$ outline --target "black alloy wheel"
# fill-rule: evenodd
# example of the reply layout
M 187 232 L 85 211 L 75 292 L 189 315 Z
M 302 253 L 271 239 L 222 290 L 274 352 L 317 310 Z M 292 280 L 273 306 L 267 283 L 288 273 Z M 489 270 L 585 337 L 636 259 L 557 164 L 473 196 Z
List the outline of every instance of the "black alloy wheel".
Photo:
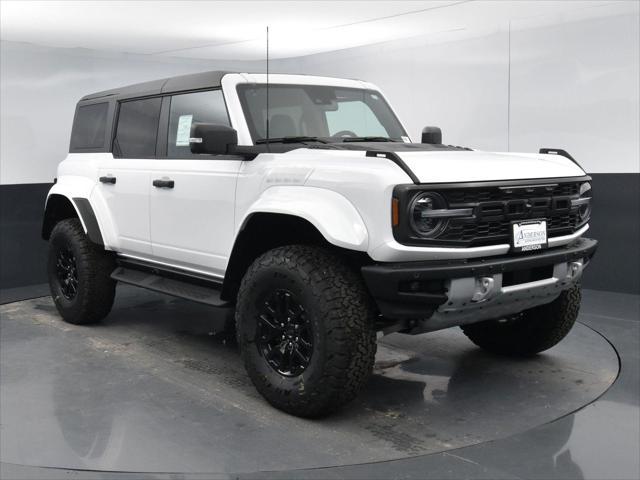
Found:
M 268 296 L 259 312 L 256 333 L 256 345 L 260 353 L 274 370 L 285 377 L 294 377 L 300 375 L 309 365 L 313 351 L 313 333 L 311 324 L 308 320 L 304 307 L 297 300 L 290 291 L 283 289 L 278 289 Z
M 70 248 L 66 247 L 63 247 L 59 249 L 56 259 L 56 273 L 59 284 L 60 290 L 64 297 L 68 300 L 73 300 L 77 294 L 78 290 L 78 275 L 76 259 Z

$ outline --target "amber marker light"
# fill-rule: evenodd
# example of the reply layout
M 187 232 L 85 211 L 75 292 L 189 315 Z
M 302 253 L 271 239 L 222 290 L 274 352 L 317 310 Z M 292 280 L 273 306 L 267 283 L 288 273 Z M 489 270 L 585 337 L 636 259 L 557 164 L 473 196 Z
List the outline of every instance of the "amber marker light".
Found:
M 392 226 L 396 228 L 399 224 L 399 200 L 396 198 L 392 198 Z

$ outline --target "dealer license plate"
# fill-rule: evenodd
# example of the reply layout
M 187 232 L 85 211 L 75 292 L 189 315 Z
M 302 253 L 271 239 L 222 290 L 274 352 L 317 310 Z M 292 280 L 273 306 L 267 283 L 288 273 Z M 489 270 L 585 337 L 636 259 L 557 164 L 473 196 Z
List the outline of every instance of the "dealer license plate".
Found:
M 512 225 L 512 246 L 514 250 L 519 252 L 524 251 L 540 250 L 548 247 L 547 232 L 547 224 L 546 220 L 530 220 L 532 221 L 514 222 Z

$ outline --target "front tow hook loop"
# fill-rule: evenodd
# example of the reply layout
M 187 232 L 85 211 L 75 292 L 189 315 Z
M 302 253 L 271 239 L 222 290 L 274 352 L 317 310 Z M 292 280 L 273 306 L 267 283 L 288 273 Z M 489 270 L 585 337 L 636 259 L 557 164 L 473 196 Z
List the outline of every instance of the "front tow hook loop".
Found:
M 481 277 L 476 279 L 476 285 L 474 293 L 472 297 L 471 301 L 476 303 L 480 302 L 485 301 L 494 288 L 494 281 L 493 277 Z
M 583 267 L 583 263 L 578 261 L 574 262 L 570 262 L 567 277 L 570 279 L 574 279 L 578 277 L 582 271 Z

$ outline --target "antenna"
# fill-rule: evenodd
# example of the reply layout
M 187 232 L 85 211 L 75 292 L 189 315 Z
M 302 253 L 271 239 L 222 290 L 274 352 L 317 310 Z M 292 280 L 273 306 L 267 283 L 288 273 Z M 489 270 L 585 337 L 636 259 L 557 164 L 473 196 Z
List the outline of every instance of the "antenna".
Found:
M 269 128 L 270 120 L 269 97 L 269 25 L 266 28 L 266 139 L 267 151 L 271 152 L 270 151 L 270 133 Z

